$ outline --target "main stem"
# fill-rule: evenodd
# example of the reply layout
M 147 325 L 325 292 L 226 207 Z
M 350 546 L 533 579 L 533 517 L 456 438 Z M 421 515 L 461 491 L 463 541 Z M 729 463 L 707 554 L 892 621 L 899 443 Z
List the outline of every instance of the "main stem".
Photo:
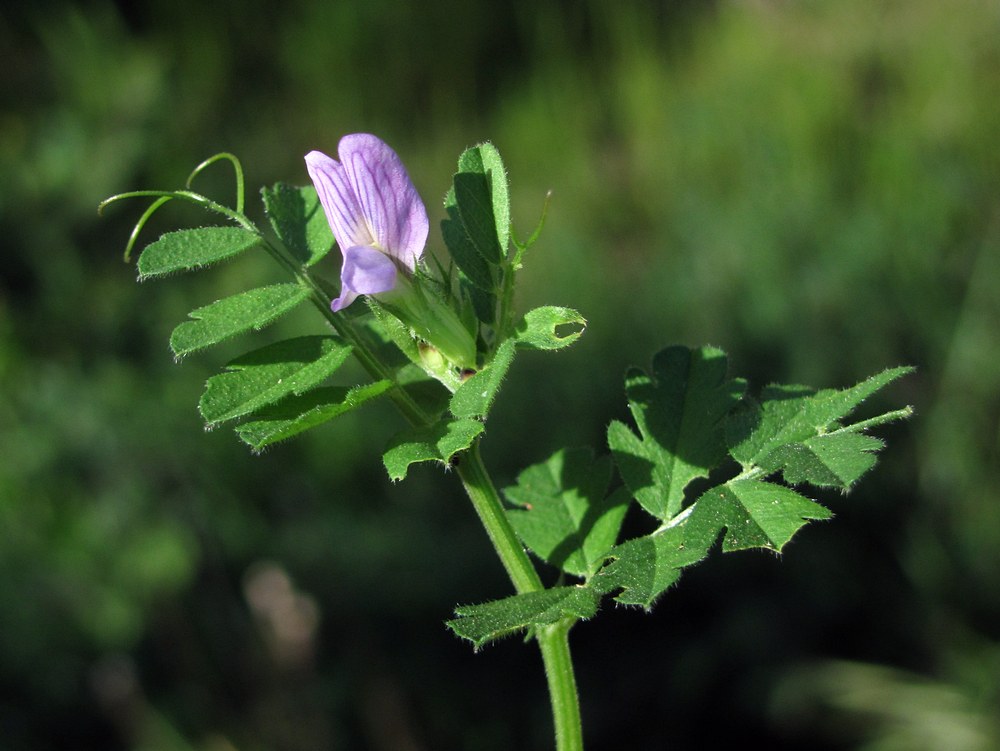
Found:
M 484 464 L 476 441 L 460 458 L 457 470 L 465 489 L 518 594 L 544 590 L 543 585 L 534 566 L 517 537 L 505 513 L 502 502 Z M 547 678 L 556 737 L 556 751 L 583 751 L 582 727 L 578 696 L 568 638 L 574 620 L 568 618 L 548 626 L 537 628 L 535 635 L 539 645 Z M 383 367 L 358 338 L 350 325 L 332 313 L 329 306 L 329 297 L 308 272 L 292 263 L 275 247 L 266 242 L 269 252 L 297 278 L 311 288 L 316 305 L 338 332 L 354 345 L 356 355 L 369 373 L 376 379 L 388 376 Z M 398 407 L 413 425 L 427 425 L 430 419 L 403 389 L 394 389 L 392 395 Z
M 546 672 L 555 728 L 557 751 L 583 751 L 582 727 L 577 688 L 569 645 L 568 635 L 574 621 L 567 618 L 555 624 L 540 628 L 536 636 L 539 643 Z
M 497 491 L 483 463 L 477 442 L 461 456 L 457 470 L 464 487 L 517 592 L 521 594 L 545 589 L 537 572 L 510 524 Z M 539 645 L 547 678 L 555 730 L 557 751 L 583 751 L 582 727 L 577 690 L 567 635 L 574 621 L 569 618 L 552 625 L 538 628 L 535 635 Z

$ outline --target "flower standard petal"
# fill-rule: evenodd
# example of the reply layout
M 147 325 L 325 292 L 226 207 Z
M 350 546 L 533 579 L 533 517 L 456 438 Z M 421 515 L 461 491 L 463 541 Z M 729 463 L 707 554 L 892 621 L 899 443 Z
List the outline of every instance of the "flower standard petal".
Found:
M 344 172 L 367 224 L 375 245 L 404 264 L 412 272 L 425 246 L 429 228 L 429 223 L 426 209 L 397 154 L 379 138 L 369 134 L 353 134 L 341 138 L 338 150 Z
M 341 296 L 332 302 L 331 306 L 335 313 L 347 306 L 360 294 L 375 294 L 388 291 L 395 287 L 397 271 L 394 261 L 376 248 L 368 246 L 353 246 L 344 251 L 344 258 L 341 274 Z
M 335 238 L 343 254 L 345 249 L 356 246 L 372 245 L 374 240 L 356 195 L 348 180 L 344 167 L 340 163 L 320 151 L 313 151 L 305 156 L 307 170 L 314 185 Z
M 397 270 L 413 272 L 424 248 L 429 229 L 426 209 L 398 156 L 389 146 L 375 136 L 367 134 L 352 134 L 342 138 L 338 148 L 339 162 L 316 150 L 306 155 L 307 167 L 336 240 L 344 258 L 341 273 L 341 296 L 331 303 L 334 312 L 343 309 L 360 294 L 375 294 L 395 288 Z

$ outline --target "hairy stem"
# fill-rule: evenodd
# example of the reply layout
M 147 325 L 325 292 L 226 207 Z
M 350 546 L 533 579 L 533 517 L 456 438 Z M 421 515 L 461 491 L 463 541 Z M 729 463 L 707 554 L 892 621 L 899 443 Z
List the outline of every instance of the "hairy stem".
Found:
M 537 572 L 510 524 L 497 491 L 483 463 L 477 442 L 461 456 L 458 472 L 467 493 L 517 592 L 524 593 L 542 590 L 543 586 Z M 574 619 L 564 619 L 558 623 L 538 629 L 535 635 L 538 641 L 546 673 L 552 709 L 557 751 L 582 751 L 583 747 L 581 720 L 577 690 L 568 640 L 568 633 Z
M 496 488 L 483 463 L 477 440 L 460 458 L 458 472 L 464 488 L 517 592 L 524 593 L 544 590 L 544 585 L 509 521 Z M 582 730 L 578 696 L 568 640 L 568 632 L 574 621 L 569 618 L 556 624 L 539 629 L 536 633 L 546 673 L 552 709 L 557 751 L 583 751 Z M 276 247 L 265 240 L 265 247 L 271 256 L 299 281 L 311 289 L 314 304 L 339 334 L 354 346 L 354 353 L 368 372 L 377 380 L 390 374 L 357 335 L 350 323 L 344 317 L 333 314 L 329 306 L 329 295 L 306 269 L 298 266 Z M 391 392 L 397 406 L 412 425 L 427 425 L 431 420 L 401 387 Z
M 482 461 L 477 441 L 469 450 L 462 454 L 458 466 L 458 474 L 469 497 L 518 594 L 545 589 L 531 561 L 517 537 L 507 517 L 498 493 Z
M 372 352 L 346 317 L 335 314 L 330 307 L 331 297 L 329 293 L 318 280 L 311 276 L 307 268 L 292 261 L 287 253 L 265 238 L 255 227 L 253 231 L 257 232 L 267 253 L 295 279 L 310 290 L 312 303 L 336 332 L 353 347 L 353 353 L 363 367 L 374 380 L 388 379 L 396 382 L 391 373 Z M 416 426 L 428 425 L 433 421 L 398 383 L 388 394 L 409 423 Z
M 582 725 L 576 684 L 568 637 L 569 631 L 575 621 L 571 619 L 565 619 L 557 623 L 540 629 L 537 636 L 545 667 L 555 728 L 557 751 L 583 751 Z

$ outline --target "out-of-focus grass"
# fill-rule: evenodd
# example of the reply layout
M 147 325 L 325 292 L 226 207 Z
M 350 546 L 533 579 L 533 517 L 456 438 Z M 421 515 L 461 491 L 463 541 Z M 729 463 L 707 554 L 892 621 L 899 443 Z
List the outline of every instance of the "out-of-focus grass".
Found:
M 501 482 L 564 443 L 602 443 L 604 426 L 624 411 L 620 374 L 670 342 L 721 344 L 739 372 L 755 379 L 843 387 L 888 364 L 914 363 L 920 370 L 887 398 L 916 404 L 918 418 L 892 430 L 884 464 L 849 499 L 829 498 L 840 519 L 804 533 L 780 563 L 750 555 L 702 565 L 650 616 L 614 612 L 578 629 L 580 673 L 593 748 L 614 748 L 622 726 L 657 746 L 666 712 L 678 747 L 703 747 L 705 718 L 721 711 L 739 727 L 776 745 L 802 737 L 766 696 L 787 670 L 828 658 L 884 662 L 958 692 L 986 717 L 995 704 L 1000 516 L 997 511 L 1000 321 L 1000 12 L 989 2 L 664 4 L 593 2 L 585 4 L 444 2 L 406 8 L 390 2 L 211 4 L 144 3 L 124 16 L 110 4 L 52 4 L 0 25 L 0 45 L 12 51 L 0 80 L 0 229 L 0 515 L 0 721 L 8 747 L 141 748 L 156 736 L 200 748 L 428 747 L 543 748 L 548 742 L 541 681 L 533 653 L 515 642 L 475 657 L 438 627 L 453 604 L 506 595 L 507 586 L 454 483 L 423 467 L 401 487 L 386 481 L 377 454 L 396 423 L 389 409 L 350 416 L 299 441 L 252 458 L 226 430 L 202 434 L 194 407 L 203 380 L 249 340 L 172 365 L 165 339 L 191 308 L 275 276 L 265 259 L 246 259 L 204 275 L 139 286 L 118 259 L 139 204 L 95 216 L 97 201 L 118 190 L 179 185 L 193 165 L 215 150 L 233 150 L 245 161 L 250 185 L 306 179 L 300 156 L 357 129 L 378 132 L 400 151 L 435 220 L 459 151 L 485 137 L 497 143 L 509 166 L 517 231 L 530 232 L 549 188 L 553 194 L 546 230 L 528 257 L 520 302 L 576 306 L 592 323 L 580 343 L 564 354 L 523 356 L 512 373 L 483 447 Z M 320 615 L 304 662 L 287 665 L 247 599 L 248 578 L 267 559 L 315 602 Z M 832 703 L 827 672 L 802 670 L 820 709 Z M 305 314 L 279 323 L 276 334 L 322 330 Z M 201 219 L 173 206 L 148 231 Z M 888 702 L 866 726 L 876 742 L 894 716 Z M 225 169 L 205 175 L 205 190 L 230 196 Z M 842 748 L 856 741 L 834 729 L 819 742 Z

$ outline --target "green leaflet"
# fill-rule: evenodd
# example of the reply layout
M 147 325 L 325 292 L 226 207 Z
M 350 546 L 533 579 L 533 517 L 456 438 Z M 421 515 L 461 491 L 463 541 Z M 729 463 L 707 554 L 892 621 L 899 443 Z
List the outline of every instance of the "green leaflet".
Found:
M 448 217 L 441 222 L 442 236 L 452 258 L 468 280 L 478 289 L 487 292 L 496 292 L 496 269 L 476 248 L 469 236 L 458 209 L 453 186 L 446 195 L 444 205 Z
M 679 579 L 683 568 L 701 561 L 708 553 L 708 546 L 691 547 L 685 543 L 685 532 L 682 526 L 673 526 L 643 537 L 633 539 L 615 547 L 607 556 L 614 559 L 589 581 L 591 585 L 603 594 L 621 590 L 614 599 L 623 604 L 641 606 L 648 609 L 657 598 Z
M 459 213 L 455 197 L 454 187 L 451 187 L 445 197 L 445 207 L 448 217 L 441 222 L 442 237 L 459 272 L 459 280 L 463 293 L 471 303 L 477 319 L 488 325 L 495 323 L 500 269 L 486 260 L 476 248 L 469 236 Z
M 760 547 L 779 551 L 808 520 L 829 519 L 832 515 L 829 510 L 788 487 L 756 479 L 735 479 L 707 491 L 695 502 L 690 516 L 684 525 L 684 543 L 686 547 L 697 550 L 710 548 L 725 529 L 722 547 L 723 552 Z
M 491 144 L 483 144 L 467 150 L 461 155 L 453 182 L 445 197 L 446 219 L 441 222 L 442 237 L 459 272 L 459 282 L 463 295 L 470 302 L 478 320 L 489 326 L 496 322 L 497 299 L 503 272 L 499 266 L 505 259 L 510 237 L 509 197 L 506 173 L 498 152 Z
M 908 368 L 893 368 L 871 377 L 848 389 L 815 392 L 800 386 L 770 386 L 762 392 L 760 405 L 749 403 L 732 414 L 727 422 L 726 433 L 731 455 L 745 467 L 757 466 L 769 473 L 782 471 L 787 482 L 794 484 L 806 482 L 819 486 L 829 486 L 847 489 L 875 463 L 874 454 L 884 446 L 880 440 L 863 434 L 862 430 L 909 416 L 910 408 L 889 412 L 851 425 L 841 426 L 839 421 L 855 410 L 862 401 L 912 369 Z
M 295 258 L 305 265 L 310 266 L 322 259 L 333 247 L 334 239 L 316 191 L 313 186 L 297 187 L 280 182 L 269 188 L 262 188 L 261 195 L 269 221 L 278 237 Z
M 477 605 L 457 607 L 455 611 L 457 618 L 447 621 L 446 625 L 460 637 L 471 640 L 477 649 L 490 642 L 521 630 L 528 628 L 553 624 L 567 617 L 578 619 L 590 618 L 597 612 L 600 596 L 588 587 L 556 587 L 539 591 L 516 595 L 493 602 Z
M 612 461 L 608 455 L 595 459 L 591 449 L 561 449 L 545 462 L 528 468 L 519 474 L 516 485 L 504 489 L 504 495 L 516 508 L 508 510 L 508 517 L 521 540 L 540 558 L 572 575 L 589 578 L 603 565 L 607 553 L 615 544 L 630 498 L 624 488 L 606 496 L 612 473 Z
M 450 421 L 441 421 L 429 427 L 407 429 L 397 434 L 391 441 L 383 456 L 383 462 L 392 480 L 396 481 L 404 479 L 411 464 L 426 461 L 437 461 L 447 464 L 457 453 L 470 447 L 472 443 L 483 431 L 485 427 L 481 421 L 473 419 L 458 419 Z
M 532 310 L 525 314 L 515 326 L 517 341 L 520 346 L 531 349 L 551 350 L 560 349 L 573 343 L 582 335 L 587 323 L 583 316 L 573 309 L 555 306 L 543 306 Z M 563 326 L 571 326 L 571 330 L 560 334 L 557 329 Z
M 682 569 L 702 561 L 719 538 L 723 536 L 722 551 L 727 552 L 757 547 L 779 551 L 809 519 L 828 519 L 831 515 L 828 510 L 788 487 L 753 479 L 731 480 L 707 491 L 693 503 L 688 516 L 672 526 L 664 527 L 649 535 L 633 539 L 615 547 L 607 556 L 614 560 L 598 572 L 590 581 L 595 590 L 605 594 L 620 590 L 615 599 L 621 603 L 649 608 L 657 598 L 679 579 Z
M 785 481 L 793 485 L 808 483 L 818 487 L 837 487 L 847 490 L 876 463 L 876 453 L 884 447 L 884 442 L 874 437 L 845 430 L 841 432 L 822 434 L 798 443 L 781 446 L 768 454 L 759 466 L 767 472 L 782 471 Z
M 323 387 L 314 389 L 304 394 L 288 396 L 272 406 L 263 408 L 255 413 L 253 419 L 238 426 L 235 431 L 245 443 L 258 451 L 269 445 L 289 438 L 328 421 L 384 394 L 393 386 L 392 381 L 385 379 L 371 384 L 351 388 L 337 387 Z
M 742 381 L 726 380 L 727 362 L 721 350 L 706 347 L 694 350 L 683 347 L 670 347 L 654 356 L 652 377 L 634 368 L 626 374 L 626 395 L 641 437 L 637 436 L 623 423 L 614 420 L 608 428 L 608 442 L 624 480 L 642 507 L 657 518 L 668 520 L 680 512 L 685 488 L 694 478 L 705 477 L 726 456 L 722 419 L 737 403 L 746 386 Z
M 237 227 L 203 227 L 166 233 L 144 249 L 137 263 L 140 281 L 174 272 L 199 269 L 236 255 L 260 243 L 260 238 L 256 233 Z
M 463 382 L 455 392 L 450 401 L 450 410 L 457 417 L 485 417 L 514 358 L 516 346 L 515 340 L 509 339 L 501 344 L 490 364 Z
M 272 404 L 291 394 L 301 394 L 318 385 L 339 368 L 351 352 L 351 346 L 334 336 L 308 336 L 278 342 L 244 355 L 228 363 L 226 372 L 209 379 L 199 404 L 199 409 L 208 426 L 246 415 Z
M 486 143 L 467 149 L 459 158 L 458 170 L 453 179 L 455 202 L 466 232 L 474 247 L 485 260 L 492 264 L 499 264 L 505 258 L 510 236 L 509 231 L 510 222 L 509 195 L 506 171 L 498 152 L 492 144 Z
M 519 347 L 533 349 L 558 349 L 572 344 L 582 333 L 583 328 L 561 335 L 556 334 L 556 328 L 565 325 L 584 326 L 586 322 L 577 312 L 570 309 L 549 306 L 535 309 L 524 316 L 516 328 L 516 335 L 502 342 L 488 365 L 465 381 L 455 392 L 450 405 L 452 413 L 457 417 L 485 417 L 488 412 Z
M 182 323 L 175 328 L 170 337 L 170 345 L 176 356 L 180 357 L 223 341 L 231 337 L 250 330 L 259 330 L 298 305 L 309 297 L 309 291 L 297 283 L 284 283 L 247 291 L 191 311 L 188 316 L 195 320 Z

